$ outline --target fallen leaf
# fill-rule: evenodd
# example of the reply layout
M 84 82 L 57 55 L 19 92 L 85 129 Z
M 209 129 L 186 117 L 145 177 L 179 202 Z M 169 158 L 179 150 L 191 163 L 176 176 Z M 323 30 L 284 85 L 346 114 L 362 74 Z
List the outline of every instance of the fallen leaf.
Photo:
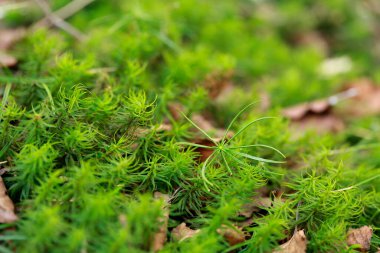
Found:
M 169 195 L 158 192 L 154 192 L 154 198 L 157 199 L 162 199 L 165 203 L 164 208 L 164 216 L 158 221 L 162 224 L 159 229 L 154 236 L 152 242 L 151 247 L 154 252 L 156 252 L 162 249 L 167 239 L 167 230 L 169 215 L 169 210 L 170 200 Z
M 17 221 L 18 219 L 17 215 L 14 212 L 14 205 L 12 201 L 7 194 L 7 191 L 5 185 L 1 176 L 0 177 L 0 223 L 11 223 Z
M 373 233 L 373 229 L 368 226 L 364 226 L 357 229 L 350 229 L 348 232 L 347 239 L 347 243 L 349 246 L 354 245 L 360 245 L 359 251 L 362 252 L 366 252 L 370 249 L 370 245 L 371 239 Z
M 302 120 L 294 122 L 292 122 L 292 126 L 296 128 L 297 131 L 306 131 L 312 129 L 316 131 L 318 133 L 333 132 L 335 133 L 343 131 L 345 128 L 345 124 L 343 120 L 338 116 L 334 114 L 328 114 L 324 115 L 309 115 Z
M 242 230 L 243 229 L 236 226 L 232 227 L 231 227 L 224 225 L 223 225 L 216 231 L 221 235 L 222 235 L 229 244 L 231 246 L 244 242 L 245 240 L 246 235 L 245 234 Z
M 254 212 L 258 212 L 261 209 L 270 207 L 272 204 L 272 199 L 268 197 L 255 197 L 252 202 L 247 204 L 243 205 L 242 209 L 238 212 L 238 214 L 247 218 L 250 218 Z
M 192 228 L 187 227 L 186 223 L 182 223 L 172 230 L 172 235 L 174 240 L 179 241 L 186 240 L 184 239 L 190 238 L 197 234 L 197 233 L 201 231 L 199 229 L 195 230 L 191 229 Z
M 0 49 L 3 50 L 7 50 L 11 48 L 15 43 L 23 38 L 26 34 L 26 29 L 24 28 L 18 28 L 16 29 L 0 29 Z
M 313 101 L 308 103 L 304 103 L 287 108 L 283 110 L 283 116 L 284 116 L 291 120 L 291 126 L 295 127 L 297 130 L 302 131 L 312 129 L 320 133 L 327 132 L 337 132 L 342 131 L 345 127 L 344 121 L 337 115 L 332 111 L 332 106 L 335 100 L 331 99 L 337 97 L 335 96 L 329 98 L 320 100 Z
M 11 55 L 8 54 L 0 51 L 0 68 L 3 67 L 12 67 L 16 65 L 17 63 L 17 59 Z
M 244 228 L 251 226 L 254 222 L 254 219 L 253 218 L 249 218 L 243 221 L 236 222 L 236 223 L 239 227 Z
M 356 117 L 375 115 L 380 114 L 380 86 L 376 85 L 375 83 L 368 79 L 360 79 L 345 85 L 345 90 L 353 90 L 357 93 L 353 98 L 344 103 L 341 109 L 343 115 L 355 116 Z
M 211 155 L 214 151 L 211 149 L 209 149 L 201 147 L 198 147 L 194 150 L 200 154 L 199 159 L 200 162 L 205 162 Z M 212 146 L 216 146 L 215 145 L 211 140 L 207 139 L 199 139 L 192 141 L 196 144 L 212 147 Z
M 283 115 L 288 118 L 292 120 L 300 120 L 309 115 L 310 114 L 317 114 L 328 113 L 328 112 L 331 108 L 331 107 L 330 103 L 326 100 L 319 100 L 311 102 L 307 103 L 304 103 L 290 107 L 287 108 L 283 110 Z
M 291 239 L 287 242 L 281 245 L 280 244 L 280 249 L 273 252 L 274 253 L 304 253 L 306 252 L 307 244 L 307 239 L 304 233 L 304 230 L 300 230 L 296 232 L 295 232 Z

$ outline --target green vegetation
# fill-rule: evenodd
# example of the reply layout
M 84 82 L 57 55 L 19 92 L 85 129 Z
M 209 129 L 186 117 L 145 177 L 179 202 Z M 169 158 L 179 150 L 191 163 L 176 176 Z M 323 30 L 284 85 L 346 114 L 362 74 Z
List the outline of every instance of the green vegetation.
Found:
M 161 228 L 165 228 L 167 241 L 161 245 L 160 252 L 240 252 L 272 252 L 292 237 L 293 231 L 304 229 L 307 240 L 307 252 L 357 252 L 358 245 L 347 245 L 346 240 L 348 229 L 369 226 L 373 229 L 370 252 L 376 252 L 380 245 L 380 117 L 380 113 L 357 117 L 344 114 L 345 129 L 336 133 L 294 130 L 289 119 L 282 117 L 282 109 L 295 104 L 327 97 L 341 91 L 344 83 L 364 77 L 380 83 L 378 44 L 379 14 L 369 1 L 340 0 L 298 1 L 130 0 L 97 1 L 88 5 L 66 20 L 87 37 L 79 41 L 62 29 L 44 27 L 30 32 L 9 51 L 19 60 L 16 67 L 0 69 L 0 163 L 2 176 L 19 218 L 16 222 L 0 224 L 0 252 L 155 252 L 154 240 Z M 232 246 L 219 230 L 223 226 L 231 228 L 247 219 L 240 211 L 259 197 L 271 198 L 271 205 L 254 209 L 251 223 L 242 227 L 246 239 Z M 27 7 L 7 12 L 1 21 L 8 28 L 30 26 L 45 15 L 32 1 Z M 321 73 L 321 67 L 327 58 L 345 57 L 349 59 L 350 70 L 329 75 Z M 195 236 L 179 241 L 174 239 L 171 230 L 183 222 L 193 229 L 201 229 Z M 66 0 L 53 0 L 52 9 L 57 10 L 71 1 Z M 193 118 L 197 115 L 215 126 L 211 129 L 203 126 Z M 154 192 L 168 194 L 169 200 L 154 197 Z M 170 214 L 166 228 L 164 219 L 167 210 Z M 264 95 L 270 97 L 270 105 L 266 107 Z M 203 150 L 212 153 L 206 158 Z

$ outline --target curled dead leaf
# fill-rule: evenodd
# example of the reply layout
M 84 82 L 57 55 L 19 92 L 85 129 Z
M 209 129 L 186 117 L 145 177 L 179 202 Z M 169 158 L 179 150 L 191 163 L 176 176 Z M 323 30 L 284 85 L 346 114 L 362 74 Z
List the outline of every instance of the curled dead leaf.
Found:
M 170 199 L 169 195 L 161 193 L 162 192 L 155 192 L 154 194 L 154 198 L 158 200 L 159 199 L 163 200 L 165 204 L 164 204 L 163 208 L 164 213 L 163 217 L 158 221 L 161 225 L 159 229 L 154 236 L 152 241 L 151 248 L 154 252 L 156 252 L 162 249 L 167 239 L 167 230 L 169 215 L 169 211 Z
M 299 230 L 298 232 L 297 230 L 289 241 L 281 245 L 279 250 L 273 251 L 273 253 L 304 253 L 306 252 L 307 244 L 307 239 L 304 233 L 304 230 Z
M 195 230 L 191 229 L 192 228 L 187 227 L 186 223 L 182 223 L 176 227 L 172 230 L 172 235 L 174 240 L 179 241 L 186 240 L 184 239 L 190 238 L 197 234 L 197 233 L 201 231 L 199 229 Z
M 370 245 L 371 239 L 373 233 L 373 229 L 368 226 L 364 226 L 357 229 L 351 229 L 348 231 L 347 238 L 347 243 L 349 246 L 354 245 L 360 245 L 359 251 L 362 252 L 366 252 L 370 249 Z
M 11 223 L 17 221 L 18 219 L 17 215 L 14 212 L 14 205 L 12 201 L 7 194 L 7 191 L 4 183 L 2 177 L 0 177 L 0 223 Z
M 244 242 L 245 240 L 246 235 L 245 234 L 242 230 L 243 229 L 236 226 L 232 227 L 224 225 L 223 225 L 216 231 L 221 235 L 222 235 L 229 244 L 231 246 Z

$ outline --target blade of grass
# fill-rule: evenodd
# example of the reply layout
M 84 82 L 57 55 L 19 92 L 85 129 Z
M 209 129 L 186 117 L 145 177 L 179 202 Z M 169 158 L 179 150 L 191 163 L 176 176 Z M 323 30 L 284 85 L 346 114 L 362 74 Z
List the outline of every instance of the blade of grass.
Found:
M 369 182 L 379 177 L 380 177 L 380 175 L 376 175 L 368 179 L 364 180 L 363 181 L 358 183 L 359 184 L 355 184 L 355 185 L 340 189 L 334 191 L 334 192 L 338 192 L 352 189 L 359 186 Z
M 234 147 L 229 147 L 229 149 L 238 149 L 242 148 L 257 147 L 263 147 L 273 150 L 279 154 L 284 158 L 286 158 L 286 157 L 282 152 L 275 148 L 274 147 L 262 144 L 254 144 L 250 145 L 246 145 Z
M 236 151 L 231 151 L 232 153 L 249 159 L 258 161 L 262 162 L 271 163 L 285 163 L 281 161 L 278 161 L 267 159 L 262 158 L 254 156 L 244 153 L 243 153 Z
M 200 131 L 208 138 L 216 145 L 218 144 L 213 140 L 214 139 L 210 136 L 202 129 L 197 125 L 189 118 L 183 113 L 181 111 L 181 113 L 185 118 L 186 119 L 195 127 Z
M 215 157 L 214 153 L 212 153 L 206 160 L 203 164 L 202 167 L 201 172 L 201 176 L 204 181 L 204 184 L 207 190 L 210 191 L 210 190 L 207 185 L 206 183 L 207 183 L 212 186 L 214 185 L 207 179 L 205 172 L 207 167 L 207 164 L 211 163 Z
M 221 154 L 221 155 L 226 166 L 230 174 L 231 175 L 232 175 L 232 171 L 222 151 Z
M 2 100 L 1 107 L 2 111 L 3 111 L 8 99 L 9 95 L 12 85 L 11 83 L 7 83 L 6 87 L 5 88 Z
M 233 139 L 243 132 L 246 129 L 253 124 L 259 121 L 267 119 L 273 119 L 277 117 L 262 117 L 252 121 L 240 129 L 239 129 L 237 133 L 230 138 L 227 142 L 228 143 Z
M 197 147 L 209 149 L 215 149 L 215 147 L 203 145 L 194 143 L 186 142 L 178 142 L 175 144 L 181 145 L 185 145 Z
M 224 151 L 226 155 L 227 154 L 229 156 L 238 163 L 242 165 L 243 166 L 247 166 L 247 164 L 240 160 L 235 157 L 234 155 L 230 154 L 230 151 Z
M 241 114 L 245 111 L 250 107 L 258 102 L 259 101 L 255 101 L 251 103 L 246 106 L 238 112 L 228 126 L 226 131 L 222 139 L 223 141 L 225 140 L 229 130 L 230 130 L 233 124 Z

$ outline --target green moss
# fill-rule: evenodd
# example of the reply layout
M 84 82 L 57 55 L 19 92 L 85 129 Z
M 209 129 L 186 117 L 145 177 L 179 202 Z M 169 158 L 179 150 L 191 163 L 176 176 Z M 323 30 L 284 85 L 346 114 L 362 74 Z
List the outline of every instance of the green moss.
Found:
M 94 2 L 66 20 L 87 35 L 88 40 L 78 41 L 60 29 L 40 29 L 31 33 L 10 51 L 20 60 L 16 69 L 0 68 L 0 162 L 6 161 L 3 177 L 20 219 L 13 224 L 0 226 L 0 252 L 152 252 L 152 240 L 162 224 L 165 202 L 154 199 L 153 192 L 159 191 L 171 195 L 166 244 L 161 252 L 228 252 L 235 249 L 239 252 L 271 252 L 290 237 L 295 229 L 304 229 L 308 240 L 308 252 L 352 252 L 345 242 L 347 229 L 367 225 L 374 228 L 371 251 L 379 247 L 380 193 L 378 132 L 380 124 L 378 116 L 349 120 L 347 129 L 338 134 L 294 133 L 280 114 L 284 107 L 309 100 L 326 97 L 340 90 L 341 83 L 364 76 L 379 81 L 378 55 L 371 51 L 376 43 L 374 21 L 376 16 L 371 9 L 356 1 L 327 0 L 319 1 L 222 1 L 208 0 L 152 1 L 115 1 Z M 232 246 L 216 231 L 223 225 L 230 226 L 244 219 L 238 212 L 262 191 L 272 198 L 272 205 L 254 213 L 253 223 L 244 229 L 248 236 L 245 242 Z M 212 141 L 217 131 L 200 128 L 196 134 L 191 117 L 201 112 L 212 118 L 218 126 L 233 131 L 235 137 L 225 138 L 211 147 L 202 146 L 215 154 L 206 162 L 200 162 L 199 145 L 193 143 L 201 131 Z M 4 16 L 5 25 L 29 25 L 43 16 L 37 7 L 12 10 Z M 320 66 L 327 57 L 349 56 L 353 67 L 351 71 L 333 76 L 322 76 Z M 200 231 L 195 237 L 178 242 L 170 236 L 171 229 L 183 222 Z M 327 53 L 314 43 L 302 44 L 298 36 L 316 34 L 329 45 Z M 239 114 L 241 108 L 259 99 L 265 94 L 271 98 L 270 109 L 260 108 L 260 102 Z M 220 90 L 228 83 L 232 84 L 233 90 L 216 99 L 209 95 L 210 89 Z M 54 9 L 64 6 L 69 0 L 51 1 Z M 172 109 L 179 103 L 184 117 Z M 162 123 L 170 124 L 170 129 L 162 130 Z

